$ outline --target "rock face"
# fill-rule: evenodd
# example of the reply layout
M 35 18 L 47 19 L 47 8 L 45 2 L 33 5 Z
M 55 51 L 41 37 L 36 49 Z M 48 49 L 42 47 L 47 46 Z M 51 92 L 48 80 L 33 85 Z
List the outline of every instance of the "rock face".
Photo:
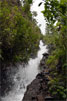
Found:
M 50 54 L 43 54 L 43 58 L 40 63 L 40 67 L 43 68 L 41 73 L 40 73 L 36 76 L 35 80 L 33 80 L 31 84 L 27 87 L 27 91 L 25 92 L 24 97 L 22 101 L 67 101 L 64 99 L 59 99 L 55 96 L 52 97 L 49 91 L 48 81 L 49 82 L 51 80 L 50 75 L 50 71 L 48 67 L 48 66 L 45 65 L 45 59 L 49 57 L 47 56 Z
M 27 90 L 24 96 L 23 101 L 47 101 L 48 97 L 49 99 L 53 99 L 52 98 L 49 93 L 48 90 L 47 84 L 49 80 L 47 76 L 46 76 L 44 72 L 42 72 L 37 75 L 35 80 L 33 80 L 33 81 L 27 88 Z
M 52 98 L 48 90 L 48 86 L 49 76 L 49 72 L 48 68 L 45 64 L 45 59 L 49 57 L 47 56 L 50 54 L 45 53 L 44 55 L 43 53 L 43 58 L 40 63 L 40 67 L 44 69 L 41 70 L 44 70 L 40 73 L 39 73 L 29 86 L 27 87 L 27 91 L 25 93 L 24 97 L 22 101 L 53 101 L 56 99 L 53 100 L 53 96 Z

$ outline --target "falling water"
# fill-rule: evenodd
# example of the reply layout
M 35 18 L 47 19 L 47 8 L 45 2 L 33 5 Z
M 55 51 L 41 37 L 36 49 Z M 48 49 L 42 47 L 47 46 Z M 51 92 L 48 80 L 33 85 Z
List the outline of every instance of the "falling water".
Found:
M 27 87 L 32 81 L 34 78 L 35 80 L 36 75 L 40 72 L 39 67 L 38 69 L 41 60 L 43 56 L 42 54 L 48 51 L 46 47 L 47 47 L 45 44 L 45 47 L 42 41 L 43 40 L 40 40 L 39 48 L 40 46 L 40 48 L 37 54 L 37 57 L 34 59 L 30 58 L 28 62 L 29 63 L 24 66 L 21 64 L 20 64 L 17 66 L 18 68 L 17 72 L 13 75 L 11 76 L 13 80 L 14 84 L 14 86 L 13 86 L 11 91 L 6 96 L 1 99 L 3 101 L 22 101 L 23 97 Z M 42 24 L 40 27 L 42 34 L 45 34 L 45 29 L 44 31 L 45 27 L 45 21 L 43 15 L 41 14 L 41 10 L 45 9 L 44 8 L 42 4 L 41 8 L 38 8 L 38 3 L 42 0 L 33 0 L 33 4 L 31 6 L 31 12 L 34 11 L 37 11 L 37 15 L 38 13 L 37 17 L 34 17 L 38 23 L 37 25 L 39 26 L 39 24 Z M 36 10 L 35 9 L 36 6 Z
M 40 61 L 42 58 L 42 54 L 45 52 L 47 52 L 46 46 L 44 46 L 42 41 L 40 41 L 40 46 L 39 44 L 40 50 L 38 52 L 37 57 L 34 59 L 30 58 L 30 60 L 29 61 L 27 66 L 26 64 L 24 68 L 23 65 L 19 65 L 18 67 L 18 71 L 17 72 L 14 76 L 13 80 L 15 84 L 11 91 L 10 90 L 9 94 L 2 98 L 2 101 L 21 101 L 24 95 L 24 93 L 26 90 L 27 85 L 28 85 L 33 81 L 31 80 L 35 79 L 36 75 L 39 73 L 39 69 L 38 68 Z

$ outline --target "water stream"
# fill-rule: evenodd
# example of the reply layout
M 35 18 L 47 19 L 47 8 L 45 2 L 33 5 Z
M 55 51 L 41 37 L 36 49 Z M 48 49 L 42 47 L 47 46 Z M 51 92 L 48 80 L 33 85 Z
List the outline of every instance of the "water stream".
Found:
M 11 91 L 8 93 L 10 94 L 7 94 L 4 98 L 3 96 L 2 101 L 22 101 L 22 99 L 26 90 L 27 85 L 28 85 L 32 82 L 33 78 L 34 80 L 36 76 L 40 71 L 38 67 L 39 67 L 40 60 L 42 59 L 43 55 L 41 55 L 45 52 L 47 52 L 46 46 L 44 46 L 42 40 L 40 42 L 39 48 L 40 46 L 40 50 L 39 50 L 36 58 L 34 59 L 30 58 L 30 60 L 29 61 L 27 66 L 26 64 L 24 68 L 22 64 L 19 64 L 17 73 L 14 75 L 13 80 L 15 84 Z
M 21 64 L 18 65 L 18 69 L 16 73 L 13 75 L 12 74 L 14 85 L 12 88 L 12 90 L 8 93 L 10 94 L 8 94 L 0 100 L 5 101 L 22 101 L 24 94 L 26 90 L 27 85 L 29 85 L 40 71 L 38 67 L 39 67 L 40 62 L 43 56 L 42 54 L 48 51 L 45 44 L 45 47 L 42 41 L 43 40 L 40 40 L 39 48 L 40 46 L 40 48 L 37 54 L 37 57 L 34 59 L 30 58 L 28 62 L 29 63 L 24 66 Z M 35 18 L 38 23 L 37 22 L 38 27 L 40 23 L 41 24 L 40 28 L 43 35 L 45 32 L 45 21 L 43 15 L 41 14 L 41 10 L 45 9 L 44 8 L 43 4 L 40 9 L 39 7 L 38 9 L 38 5 L 41 0 L 33 0 L 33 4 L 31 6 L 31 12 L 34 11 L 36 11 L 38 15 L 37 14 L 37 18 L 36 16 Z

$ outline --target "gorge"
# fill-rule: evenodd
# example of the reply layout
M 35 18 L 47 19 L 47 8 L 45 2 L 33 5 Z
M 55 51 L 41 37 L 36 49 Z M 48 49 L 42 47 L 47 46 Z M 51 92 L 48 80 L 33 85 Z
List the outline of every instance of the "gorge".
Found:
M 39 48 L 40 48 L 38 52 L 37 53 L 37 57 L 33 58 L 35 59 L 30 58 L 28 62 L 29 63 L 24 65 L 22 64 L 17 64 L 17 68 L 19 69 L 17 69 L 15 74 L 11 73 L 11 77 L 8 79 L 11 80 L 12 78 L 12 82 L 14 82 L 13 88 L 12 86 L 11 89 L 5 96 L 0 99 L 3 101 L 21 101 L 23 99 L 24 93 L 25 92 L 28 85 L 34 80 L 36 76 L 41 70 L 39 69 L 39 65 L 41 60 L 43 56 L 43 55 L 41 54 L 46 53 L 48 52 L 46 44 L 45 47 L 43 43 L 41 39 L 40 41 Z M 46 23 L 44 19 L 43 14 L 40 12 L 44 9 L 44 5 L 43 5 L 40 7 L 38 7 L 38 5 L 40 1 L 41 0 L 36 1 L 38 0 L 33 0 L 33 4 L 31 4 L 31 9 L 30 7 L 31 13 L 34 11 L 38 12 L 37 13 L 37 16 L 33 18 L 36 19 L 38 27 L 40 25 L 41 25 L 40 28 L 42 34 L 44 35 L 45 33 L 45 29 Z M 13 73 L 15 70 L 12 70 Z
M 67 34 L 66 36 L 67 29 L 67 25 L 66 21 L 67 15 L 66 17 L 67 11 L 67 1 L 65 0 L 0 0 L 0 48 L 0 100 L 3 101 L 66 101 L 67 99 L 67 43 Z

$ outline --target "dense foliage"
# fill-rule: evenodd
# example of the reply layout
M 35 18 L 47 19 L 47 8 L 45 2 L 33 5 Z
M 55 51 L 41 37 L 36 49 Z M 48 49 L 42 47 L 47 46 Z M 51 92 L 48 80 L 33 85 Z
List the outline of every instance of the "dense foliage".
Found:
M 32 56 L 33 57 L 35 56 L 39 48 L 39 42 L 41 35 L 40 30 L 37 26 L 35 21 L 32 17 L 32 15 L 30 11 L 30 5 L 32 2 L 32 0 L 24 0 L 23 5 L 23 6 L 21 5 L 20 0 L 0 0 L 0 67 L 1 73 L 0 80 L 1 78 L 0 87 L 1 95 L 4 96 L 4 94 L 5 94 L 11 90 L 11 88 L 14 84 L 14 83 L 11 77 L 10 78 L 11 74 L 12 71 L 11 70 L 15 69 L 15 67 L 11 65 L 13 64 L 13 65 L 20 61 L 24 63 L 26 62 L 27 63 L 29 58 Z
M 41 12 L 44 14 L 44 15 L 46 19 L 47 23 L 46 34 L 44 38 L 44 39 L 46 43 L 47 45 L 48 43 L 49 49 L 50 54 L 47 60 L 46 59 L 46 63 L 51 71 L 50 74 L 52 79 L 50 80 L 49 85 L 49 89 L 52 95 L 61 100 L 64 99 L 66 99 L 67 97 L 67 92 L 66 83 L 67 77 L 66 73 L 67 71 L 66 67 L 67 67 L 66 57 L 67 45 L 66 47 L 67 42 L 67 38 L 66 29 L 67 28 L 66 23 L 67 25 L 66 20 L 66 16 L 67 12 L 66 9 L 67 5 L 67 1 L 65 0 L 59 0 L 61 1 L 55 0 L 46 0 L 45 3 L 45 10 Z
M 37 27 L 35 22 L 33 21 L 31 12 L 30 11 L 30 3 L 32 3 L 32 0 L 25 0 L 23 8 L 21 5 L 19 1 L 20 0 L 2 0 L 4 1 L 0 1 L 0 57 L 1 61 L 5 62 L 9 62 L 8 63 L 12 61 L 12 62 L 23 61 L 27 61 L 33 52 L 35 55 L 37 51 L 40 38 L 40 31 L 38 27 Z

